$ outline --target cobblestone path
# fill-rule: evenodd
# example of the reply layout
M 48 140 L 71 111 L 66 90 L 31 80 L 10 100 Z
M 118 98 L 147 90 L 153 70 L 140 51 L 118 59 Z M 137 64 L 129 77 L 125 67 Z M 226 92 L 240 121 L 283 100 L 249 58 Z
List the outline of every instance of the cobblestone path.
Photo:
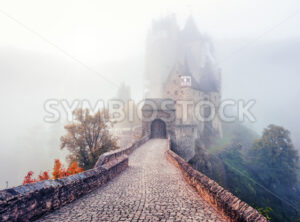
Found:
M 224 221 L 216 211 L 200 198 L 196 192 L 185 182 L 179 170 L 174 166 L 168 162 L 164 154 L 167 147 L 167 140 L 161 139 L 153 139 L 144 144 L 130 155 L 129 166 L 126 170 L 107 184 L 75 201 L 50 214 L 43 217 L 38 221 L 72 221 L 70 222 L 79 221 Z

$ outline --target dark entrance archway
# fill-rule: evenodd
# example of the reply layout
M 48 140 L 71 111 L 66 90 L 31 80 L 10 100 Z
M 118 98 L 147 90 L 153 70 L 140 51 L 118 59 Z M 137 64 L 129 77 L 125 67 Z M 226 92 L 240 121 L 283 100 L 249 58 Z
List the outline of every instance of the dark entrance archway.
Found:
M 151 138 L 167 138 L 166 127 L 166 126 L 165 122 L 160 119 L 154 119 L 156 120 L 152 121 L 151 126 Z

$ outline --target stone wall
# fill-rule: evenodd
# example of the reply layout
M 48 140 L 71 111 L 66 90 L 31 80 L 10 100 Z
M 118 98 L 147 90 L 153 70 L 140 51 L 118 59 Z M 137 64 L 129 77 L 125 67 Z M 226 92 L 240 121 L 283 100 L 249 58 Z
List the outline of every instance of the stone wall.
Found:
M 181 170 L 185 178 L 190 185 L 199 193 L 202 198 L 210 204 L 221 214 L 229 221 L 240 222 L 267 222 L 267 219 L 246 203 L 242 201 L 236 197 L 231 193 L 220 186 L 214 181 L 210 179 L 206 176 L 193 168 L 179 156 L 169 149 L 166 151 L 166 155 L 167 159 Z
M 31 221 L 45 214 L 61 207 L 69 203 L 94 190 L 113 178 L 128 167 L 128 155 L 135 149 L 147 141 L 150 137 L 143 137 L 128 147 L 105 153 L 100 156 L 95 168 L 70 176 L 54 180 L 46 180 L 30 184 L 23 185 L 16 187 L 0 191 L 0 221 Z
M 163 121 L 166 125 L 167 136 L 168 135 L 174 142 L 175 140 L 175 129 L 176 111 L 174 107 L 174 101 L 170 99 L 147 98 L 146 100 L 145 98 L 144 104 L 142 108 L 142 136 L 151 135 L 151 125 L 154 120 L 159 119 Z
M 128 155 L 132 153 L 135 149 L 143 144 L 149 140 L 150 136 L 148 135 L 145 136 L 125 148 L 121 148 L 113 151 L 107 152 L 101 155 L 95 165 L 95 168 L 107 163 L 114 159 L 115 159 L 123 155 Z
M 221 98 L 220 88 L 216 91 L 207 91 L 200 87 L 199 84 L 204 85 L 201 82 L 197 83 L 195 78 L 192 77 L 191 82 L 191 86 L 181 86 L 181 76 L 190 76 L 188 69 L 187 64 L 183 65 L 183 64 L 178 63 L 173 69 L 170 73 L 167 79 L 164 84 L 163 89 L 163 97 L 166 98 L 173 99 L 175 102 L 176 116 L 176 124 L 193 125 L 197 125 L 197 129 L 199 135 L 203 134 L 205 122 L 200 120 L 197 116 L 200 112 L 201 116 L 204 116 L 206 106 L 204 104 L 199 107 L 196 106 L 200 102 L 209 101 L 216 108 L 215 112 L 217 113 Z M 217 133 L 218 136 L 222 137 L 222 124 L 220 120 L 218 115 L 215 115 L 211 122 L 213 130 Z M 182 103 L 186 101 L 186 104 Z
M 195 138 L 197 138 L 197 134 L 198 128 L 197 130 L 197 125 L 180 124 L 176 124 L 175 127 L 176 142 L 176 146 L 173 146 L 172 149 L 183 158 L 187 161 L 188 161 L 194 157 L 195 153 Z

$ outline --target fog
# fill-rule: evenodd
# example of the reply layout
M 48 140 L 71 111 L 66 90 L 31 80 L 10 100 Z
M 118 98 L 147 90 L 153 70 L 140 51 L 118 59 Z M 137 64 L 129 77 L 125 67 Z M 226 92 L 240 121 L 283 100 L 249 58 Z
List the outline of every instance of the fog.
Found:
M 257 120 L 252 127 L 259 131 L 271 123 L 281 125 L 290 130 L 294 144 L 299 151 L 300 144 L 299 135 L 300 133 L 298 111 L 300 107 L 299 99 L 300 89 L 298 85 L 299 79 L 299 72 L 300 38 L 290 38 L 285 40 L 278 40 L 262 41 L 242 52 L 234 58 L 230 58 L 220 65 L 222 68 L 223 98 L 231 98 L 256 99 L 256 105 L 251 109 Z M 228 40 L 226 47 L 235 44 Z M 224 50 L 222 53 L 226 50 L 224 47 L 220 46 L 219 50 Z
M 9 186 L 21 184 L 23 178 L 30 169 L 37 174 L 43 170 L 51 169 L 55 157 L 63 160 L 65 153 L 59 149 L 59 138 L 64 132 L 63 126 L 65 122 L 63 113 L 59 123 L 46 123 L 43 119 L 46 114 L 43 107 L 47 99 L 88 99 L 92 101 L 111 98 L 116 94 L 118 86 L 123 82 L 130 86 L 133 99 L 140 100 L 145 96 L 146 76 L 145 72 L 146 42 L 153 21 L 159 21 L 167 16 L 174 15 L 181 29 L 189 16 L 193 16 L 195 23 L 202 34 L 208 37 L 214 47 L 214 55 L 222 76 L 222 98 L 242 99 L 246 100 L 253 99 L 257 101 L 252 111 L 258 121 L 247 125 L 259 132 L 270 123 L 281 125 L 290 130 L 294 144 L 299 149 L 300 120 L 298 114 L 300 90 L 299 84 L 300 32 L 299 26 L 300 18 L 300 2 L 292 0 L 283 2 L 278 0 L 256 1 L 219 0 L 207 1 L 99 1 L 91 1 L 84 3 L 80 1 L 19 1 L 1 1 L 0 12 L 1 37 L 0 42 L 0 96 L 1 100 L 0 131 L 0 188 L 5 188 L 7 180 Z

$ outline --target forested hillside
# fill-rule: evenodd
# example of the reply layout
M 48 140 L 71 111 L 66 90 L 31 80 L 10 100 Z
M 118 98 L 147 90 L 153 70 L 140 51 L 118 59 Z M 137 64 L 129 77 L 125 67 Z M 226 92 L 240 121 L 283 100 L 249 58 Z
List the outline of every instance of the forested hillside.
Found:
M 226 123 L 223 125 L 224 133 L 224 137 L 215 141 L 211 147 L 205 149 L 200 145 L 196 145 L 195 150 L 195 155 L 189 162 L 193 167 L 216 181 L 241 199 L 257 209 L 272 221 L 297 221 L 300 217 L 300 194 L 299 167 L 298 154 L 291 141 L 289 131 L 279 126 L 271 125 L 266 128 L 261 136 L 244 126 L 237 123 Z M 200 140 L 195 144 L 201 144 Z

